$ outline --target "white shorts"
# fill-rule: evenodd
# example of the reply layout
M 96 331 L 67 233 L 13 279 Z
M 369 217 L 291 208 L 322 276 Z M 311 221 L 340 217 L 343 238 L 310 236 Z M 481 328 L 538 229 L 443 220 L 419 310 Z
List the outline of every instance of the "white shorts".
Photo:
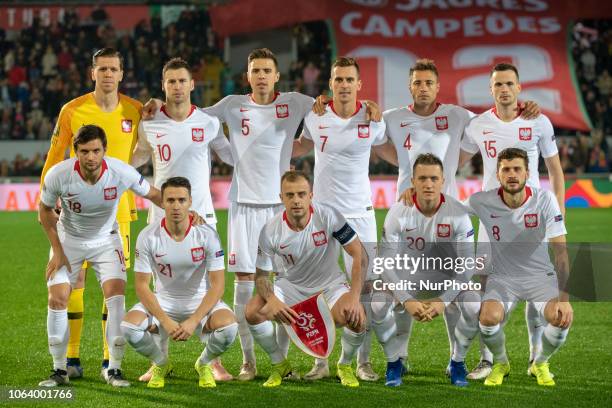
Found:
M 286 279 L 280 278 L 274 284 L 274 293 L 281 301 L 290 306 L 297 304 L 315 295 L 320 292 L 322 292 L 330 309 L 332 309 L 339 298 L 350 290 L 350 287 L 347 282 L 336 282 L 329 285 L 325 288 L 316 290 L 310 289 L 305 289 L 293 284 Z
M 228 246 L 229 250 L 228 261 L 228 272 L 234 272 L 255 273 L 259 236 L 264 224 L 284 208 L 281 204 L 268 205 L 246 204 L 230 201 L 228 229 Z
M 506 318 L 520 300 L 531 301 L 542 318 L 543 316 L 544 308 L 549 301 L 558 297 L 559 295 L 557 279 L 555 275 L 540 277 L 536 279 L 512 279 L 506 276 L 501 276 L 497 274 L 493 274 L 488 277 L 483 298 L 483 301 L 490 300 L 495 300 L 503 304 L 506 316 Z
M 201 303 L 201 298 L 187 302 L 163 297 L 155 295 L 163 311 L 173 320 L 180 323 L 190 317 Z M 213 313 L 219 310 L 228 310 L 233 313 L 230 307 L 222 301 L 219 301 L 202 319 L 194 332 L 197 334 L 201 341 L 205 340 L 204 328 L 208 320 Z M 147 315 L 148 322 L 147 326 L 156 325 L 162 334 L 163 329 L 158 319 L 149 312 L 141 302 L 131 307 L 130 311 L 141 311 Z
M 372 264 L 377 251 L 377 230 L 376 219 L 374 211 L 369 211 L 367 216 L 356 218 L 347 218 L 347 222 L 356 233 L 365 249 L 369 259 L 369 265 L 365 280 L 372 280 L 378 278 L 378 275 L 374 274 L 372 270 Z M 351 278 L 352 258 L 343 250 L 343 256 L 346 272 L 349 279 Z
M 84 261 L 87 261 L 94 270 L 98 281 L 102 284 L 108 280 L 115 279 L 127 280 L 125 262 L 122 243 L 119 233 L 109 235 L 108 239 L 91 242 L 83 242 L 82 239 L 78 239 L 65 234 L 60 234 L 60 241 L 71 268 L 71 272 L 64 266 L 58 270 L 53 278 L 47 281 L 47 287 L 59 284 L 68 283 L 73 287 L 76 283 Z

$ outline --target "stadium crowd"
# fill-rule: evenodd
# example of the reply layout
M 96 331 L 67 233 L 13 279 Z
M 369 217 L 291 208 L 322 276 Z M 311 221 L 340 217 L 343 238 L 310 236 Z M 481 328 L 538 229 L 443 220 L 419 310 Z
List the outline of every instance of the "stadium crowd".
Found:
M 234 74 L 222 60 L 222 50 L 212 30 L 208 13 L 203 9 L 190 9 L 183 11 L 177 21 L 162 28 L 160 17 L 152 17 L 150 21 L 141 21 L 130 33 L 118 34 L 109 21 L 103 9 L 97 7 L 87 23 L 79 23 L 75 12 L 67 12 L 63 21 L 44 28 L 36 18 L 31 26 L 11 35 L 0 29 L 0 140 L 49 140 L 61 106 L 68 101 L 94 88 L 87 69 L 95 49 L 106 46 L 117 48 L 124 57 L 124 78 L 121 85 L 122 92 L 143 102 L 152 97 L 160 97 L 159 80 L 163 63 L 173 56 L 181 56 L 194 67 L 193 75 L 197 85 L 191 100 L 202 106 L 211 105 L 227 94 L 248 93 L 248 84 L 242 73 Z M 608 67 L 612 67 L 612 25 L 610 21 L 594 20 L 581 22 L 575 25 L 571 44 L 577 77 L 585 107 L 594 127 L 590 134 L 561 129 L 557 130 L 562 165 L 566 173 L 609 172 L 612 165 L 612 153 L 605 138 L 612 135 L 612 76 Z M 298 59 L 291 64 L 283 90 L 294 90 L 313 96 L 326 92 L 331 56 L 331 44 L 326 26 L 322 21 L 296 25 L 292 31 L 298 46 Z M 44 160 L 43 156 L 25 157 L 18 154 L 12 161 L 0 160 L 0 177 L 15 176 L 39 176 Z M 370 174 L 396 174 L 397 169 L 372 156 Z M 228 176 L 232 168 L 216 160 L 213 166 L 213 176 Z M 310 172 L 313 166 L 313 158 L 305 158 L 296 163 L 297 168 Z M 481 162 L 476 157 L 466 175 L 481 173 Z

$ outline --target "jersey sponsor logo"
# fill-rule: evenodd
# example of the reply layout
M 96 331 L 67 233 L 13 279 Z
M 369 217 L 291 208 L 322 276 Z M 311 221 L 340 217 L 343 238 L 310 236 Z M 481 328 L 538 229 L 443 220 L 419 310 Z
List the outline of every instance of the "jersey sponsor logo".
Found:
M 230 253 L 229 262 L 228 260 L 229 265 L 235 265 L 236 263 L 236 258 L 235 253 Z
M 435 117 L 436 129 L 439 130 L 444 130 L 448 129 L 448 120 L 447 116 L 437 116 Z
M 467 232 L 466 237 L 469 237 L 474 235 L 474 229 L 471 229 L 471 230 Z
M 532 138 L 532 128 L 519 128 L 519 140 L 524 141 L 530 141 Z
M 107 200 L 115 200 L 117 197 L 117 187 L 110 187 L 104 189 L 104 199 Z
M 370 132 L 369 125 L 365 124 L 359 124 L 358 127 L 358 138 L 369 138 L 370 136 Z
M 560 222 L 563 221 L 563 217 L 560 213 L 558 216 L 557 214 L 554 218 L 555 223 L 556 222 Z
M 525 227 L 530 228 L 534 228 L 538 226 L 538 214 L 525 214 L 524 217 L 524 221 Z
M 289 117 L 289 111 L 288 104 L 277 104 L 276 106 L 275 104 L 276 110 L 276 117 L 280 119 L 281 118 L 285 118 Z
M 321 246 L 327 244 L 327 239 L 325 231 L 320 231 L 312 233 L 312 236 L 315 246 Z
M 121 124 L 122 131 L 125 133 L 131 133 L 132 131 L 132 120 L 130 119 L 122 119 Z
M 203 142 L 204 140 L 204 129 L 202 128 L 192 128 L 192 141 L 197 142 Z
M 437 224 L 437 236 L 440 237 L 445 238 L 450 237 L 451 232 L 451 228 L 450 224 Z
M 245 112 L 250 111 L 248 110 L 250 109 L 241 107 L 240 110 L 240 112 Z
M 220 250 L 215 252 L 215 257 L 220 257 L 224 256 L 224 250 L 222 249 Z
M 205 255 L 204 248 L 202 247 L 191 248 L 191 254 L 193 263 L 194 262 L 199 262 L 205 259 Z

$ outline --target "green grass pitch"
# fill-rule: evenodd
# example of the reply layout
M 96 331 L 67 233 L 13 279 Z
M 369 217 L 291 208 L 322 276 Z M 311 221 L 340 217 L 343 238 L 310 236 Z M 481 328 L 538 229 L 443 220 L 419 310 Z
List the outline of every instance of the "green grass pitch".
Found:
M 132 383 L 131 388 L 116 390 L 102 382 L 99 375 L 102 350 L 100 319 L 102 299 L 100 290 L 94 276 L 89 274 L 85 297 L 85 325 L 82 338 L 81 357 L 86 377 L 72 382 L 75 400 L 70 406 L 103 407 L 240 406 L 296 407 L 301 406 L 439 406 L 444 407 L 467 406 L 516 407 L 533 406 L 610 406 L 612 399 L 611 372 L 612 362 L 610 350 L 612 303 L 574 303 L 575 321 L 565 346 L 551 361 L 552 370 L 556 375 L 557 386 L 552 389 L 539 388 L 534 379 L 527 377 L 528 342 L 522 307 L 515 311 L 506 328 L 507 346 L 512 368 L 511 374 L 502 387 L 490 389 L 475 381 L 466 389 L 453 388 L 443 373 L 448 360 L 448 343 L 442 319 L 426 324 L 415 323 L 410 346 L 410 372 L 399 389 L 386 389 L 382 380 L 375 383 L 361 382 L 359 389 L 345 389 L 333 378 L 313 383 L 289 381 L 276 389 L 264 389 L 261 385 L 269 373 L 269 361 L 261 349 L 257 348 L 259 376 L 251 383 L 220 383 L 215 390 L 198 389 L 193 363 L 202 350 L 195 338 L 186 343 L 172 343 L 169 351 L 176 371 L 163 390 L 149 390 L 135 379 L 148 368 L 148 362 L 129 348 L 123 363 L 125 375 Z M 51 362 L 46 343 L 46 286 L 44 282 L 44 272 L 48 251 L 48 243 L 34 213 L 5 213 L 0 213 L 1 234 L 0 239 L 0 270 L 4 283 L 0 288 L 2 306 L 0 310 L 0 383 L 4 388 L 33 387 L 49 373 Z M 612 242 L 612 209 L 568 209 L 568 240 L 576 242 Z M 235 375 L 241 362 L 240 345 L 237 340 L 223 357 L 224 365 Z M 297 369 L 304 374 L 310 367 L 312 359 L 291 347 L 290 358 Z M 384 376 L 385 364 L 380 346 L 374 341 L 372 359 L 376 371 Z M 218 211 L 221 241 L 226 242 L 226 211 Z M 231 305 L 233 294 L 233 276 L 228 274 L 224 300 Z M 136 301 L 132 276 L 130 276 L 126 304 L 129 309 Z M 133 240 L 145 224 L 146 216 L 142 213 L 139 221 L 132 225 Z M 473 345 L 467 360 L 468 369 L 477 363 L 477 347 Z M 386 212 L 380 210 L 377 214 L 380 229 Z M 41 402 L 29 402 L 18 406 L 44 406 Z M 338 346 L 331 357 L 332 367 L 338 357 Z

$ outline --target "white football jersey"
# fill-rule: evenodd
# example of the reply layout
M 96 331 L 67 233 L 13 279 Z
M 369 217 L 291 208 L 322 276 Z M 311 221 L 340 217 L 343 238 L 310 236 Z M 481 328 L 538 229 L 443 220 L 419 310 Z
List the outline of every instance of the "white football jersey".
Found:
M 386 124 L 386 134 L 392 140 L 397 152 L 399 168 L 397 191 L 398 196 L 408 188 L 412 186 L 411 180 L 414 161 L 420 154 L 431 153 L 438 157 L 444 164 L 444 181 L 443 192 L 451 197 L 458 198 L 458 191 L 455 177 L 458 166 L 461 141 L 466 127 L 474 114 L 466 109 L 455 105 L 445 104 L 438 104 L 436 110 L 428 116 L 422 116 L 415 113 L 411 106 L 391 109 L 384 112 L 383 117 Z
M 483 191 L 499 187 L 499 183 L 496 177 L 497 169 L 497 155 L 506 148 L 519 148 L 524 150 L 528 153 L 530 177 L 527 182 L 530 187 L 540 187 L 538 167 L 539 154 L 544 158 L 551 157 L 558 153 L 552 124 L 546 116 L 541 114 L 534 120 L 525 120 L 519 117 L 510 122 L 504 122 L 497 116 L 496 109 L 492 108 L 473 119 L 466 129 L 464 138 L 460 148 L 470 153 L 481 152 L 483 163 Z
M 549 239 L 567 234 L 558 202 L 552 192 L 525 186 L 526 196 L 521 207 L 514 209 L 509 208 L 503 200 L 502 187 L 482 192 L 478 192 L 469 197 L 465 202 L 479 218 L 487 233 L 491 244 L 491 273 L 509 276 L 535 276 L 554 273 L 554 268 L 550 260 L 547 243 Z
M 136 259 L 134 268 L 136 272 L 153 273 L 156 294 L 174 299 L 189 301 L 196 297 L 203 297 L 208 289 L 207 271 L 224 270 L 224 253 L 217 232 L 210 226 L 206 225 L 190 226 L 183 240 L 177 243 L 166 229 L 165 217 L 161 221 L 150 224 L 142 230 L 137 239 L 136 250 Z
M 58 223 L 58 231 L 64 232 L 73 237 L 86 241 L 95 241 L 107 238 L 111 232 L 119 230 L 116 217 L 120 196 L 128 189 L 140 196 L 144 196 L 149 193 L 150 185 L 138 171 L 131 166 L 117 159 L 109 157 L 104 157 L 99 179 L 93 185 L 86 183 L 81 174 L 80 164 L 77 158 L 70 158 L 52 167 L 46 175 L 44 180 L 41 197 L 41 201 L 48 207 L 54 207 L 59 197 L 62 209 Z
M 192 209 L 205 218 L 207 223 L 217 223 L 210 191 L 210 146 L 214 143 L 220 144 L 227 143 L 219 120 L 193 107 L 189 116 L 183 122 L 177 122 L 167 115 L 164 108 L 157 112 L 153 119 L 140 122 L 138 149 L 148 149 L 153 159 L 154 177 L 154 184 L 158 189 L 169 178 L 179 176 L 187 178 L 191 182 L 192 196 Z M 149 212 L 149 223 L 156 222 L 164 218 L 164 210 L 153 205 Z
M 250 95 L 229 95 L 213 106 L 203 109 L 203 111 L 218 118 L 228 126 L 234 166 L 229 196 L 229 200 L 241 203 L 260 204 L 280 204 L 280 178 L 289 168 L 295 134 L 306 113 L 311 111 L 314 99 L 308 96 L 294 92 L 277 93 L 273 102 L 266 105 L 260 105 L 254 102 Z
M 294 231 L 289 224 L 285 211 L 278 214 L 268 221 L 260 233 L 257 263 L 257 268 L 268 271 L 273 269 L 272 259 L 274 259 L 280 276 L 293 284 L 305 289 L 323 289 L 332 284 L 346 282 L 346 277 L 337 262 L 341 247 L 349 243 L 357 237 L 356 233 L 348 224 L 343 216 L 336 210 L 323 204 L 313 203 L 310 209 L 310 220 L 304 229 L 300 231 Z
M 384 122 L 366 121 L 366 106 L 358 102 L 357 110 L 353 116 L 347 119 L 343 119 L 334 112 L 333 102 L 327 105 L 325 115 L 319 116 L 312 112 L 307 115 L 304 121 L 304 137 L 313 141 L 315 153 L 314 180 L 314 200 L 331 206 L 338 210 L 347 218 L 353 218 L 362 217 L 372 210 L 371 191 L 369 176 L 369 163 L 372 146 L 386 143 L 385 128 Z
M 383 255 L 387 257 L 406 254 L 411 257 L 434 256 L 446 258 L 439 253 L 455 258 L 460 257 L 474 260 L 474 231 L 468 212 L 462 204 L 452 197 L 441 194 L 440 204 L 435 214 L 429 217 L 424 215 L 420 210 L 415 195 L 413 198 L 415 205 L 407 206 L 401 202 L 395 203 L 386 215 L 380 247 Z M 411 273 L 404 272 L 391 275 L 393 279 L 428 279 L 428 274 L 432 271 L 418 270 Z M 402 303 L 411 297 L 407 292 L 397 292 L 395 297 Z M 459 291 L 449 291 L 443 297 L 443 301 L 451 301 Z M 467 281 L 473 273 L 473 268 L 468 268 L 461 274 L 465 274 L 461 279 Z

